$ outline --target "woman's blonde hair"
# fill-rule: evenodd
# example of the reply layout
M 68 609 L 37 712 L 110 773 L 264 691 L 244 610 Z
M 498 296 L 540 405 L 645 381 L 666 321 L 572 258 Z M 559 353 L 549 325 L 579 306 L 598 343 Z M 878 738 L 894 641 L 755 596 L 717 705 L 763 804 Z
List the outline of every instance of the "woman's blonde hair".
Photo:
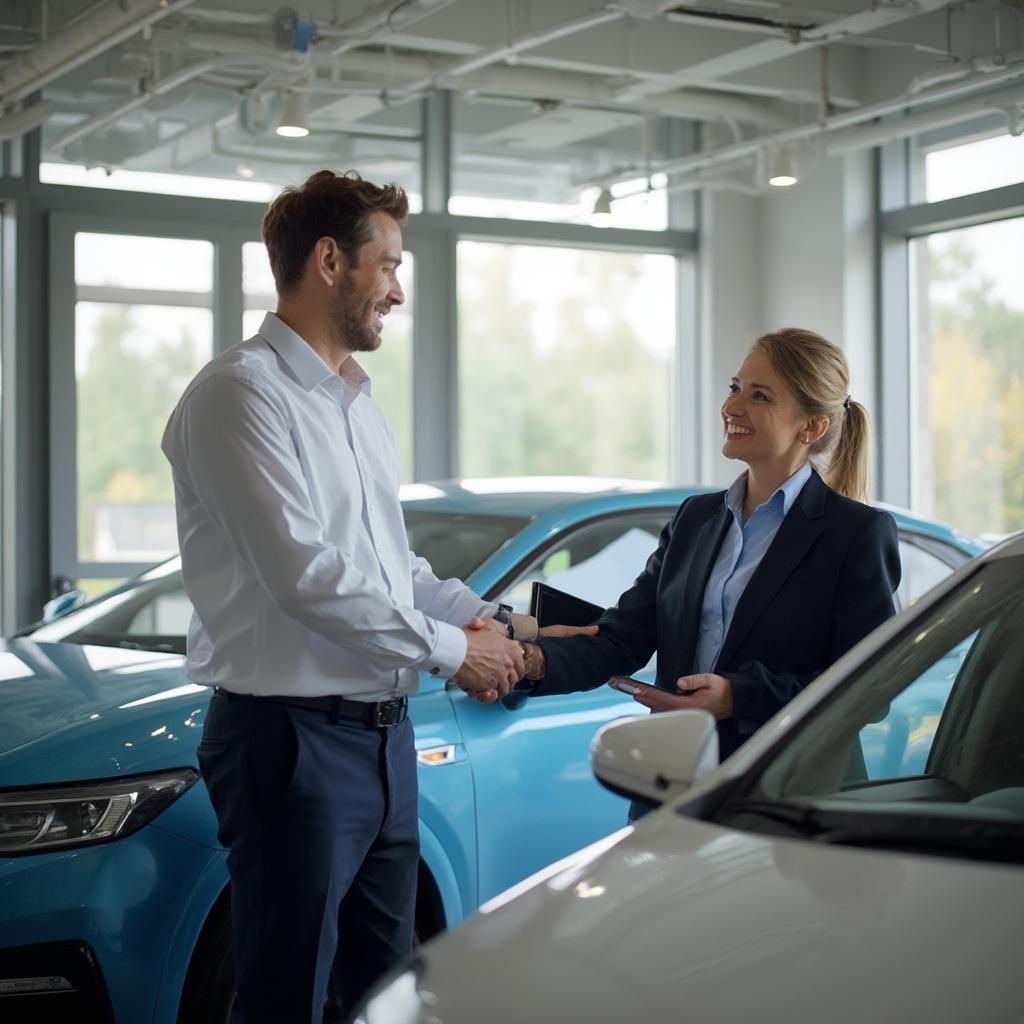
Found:
M 812 331 L 796 328 L 785 328 L 759 337 L 750 350 L 763 352 L 776 372 L 791 390 L 805 413 L 810 416 L 828 416 L 828 430 L 810 449 L 811 462 L 832 489 L 853 499 L 866 502 L 868 493 L 869 427 L 866 408 L 849 397 L 849 370 L 844 354 L 838 346 Z

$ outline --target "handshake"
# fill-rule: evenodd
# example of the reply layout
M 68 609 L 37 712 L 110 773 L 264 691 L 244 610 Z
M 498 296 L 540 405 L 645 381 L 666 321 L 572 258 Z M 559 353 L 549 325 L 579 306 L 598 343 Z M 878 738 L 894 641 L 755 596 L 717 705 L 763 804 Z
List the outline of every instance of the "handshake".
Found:
M 505 625 L 493 619 L 473 617 L 463 630 L 467 638 L 467 655 L 454 679 L 465 692 L 481 703 L 490 703 L 506 695 L 525 674 L 523 651 L 520 642 L 508 638 Z M 587 627 L 550 626 L 540 629 L 540 637 L 563 637 L 579 635 L 594 635 L 599 631 L 596 625 Z

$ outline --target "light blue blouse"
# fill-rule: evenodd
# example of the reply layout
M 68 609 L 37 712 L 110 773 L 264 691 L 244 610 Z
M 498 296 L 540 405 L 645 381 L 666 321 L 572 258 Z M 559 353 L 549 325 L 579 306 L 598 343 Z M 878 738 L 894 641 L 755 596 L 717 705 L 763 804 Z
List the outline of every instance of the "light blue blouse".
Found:
M 742 474 L 730 487 L 726 496 L 727 507 L 731 515 L 729 527 L 706 585 L 700 620 L 694 663 L 696 673 L 705 673 L 713 671 L 732 621 L 736 607 L 749 581 L 775 537 L 779 528 L 811 474 L 811 467 L 806 463 L 773 493 L 771 497 L 756 509 L 744 525 L 742 516 L 747 484 L 747 473 Z

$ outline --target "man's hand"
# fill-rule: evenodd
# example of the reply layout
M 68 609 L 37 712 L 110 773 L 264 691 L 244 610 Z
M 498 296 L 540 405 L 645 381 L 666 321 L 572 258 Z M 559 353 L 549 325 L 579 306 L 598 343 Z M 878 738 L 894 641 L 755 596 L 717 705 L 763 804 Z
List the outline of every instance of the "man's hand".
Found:
M 470 695 L 482 703 L 490 703 L 499 698 L 504 697 L 524 674 L 524 665 L 520 645 L 504 636 L 488 624 L 491 620 L 473 617 L 464 629 L 467 639 L 467 652 L 464 662 L 454 677 L 456 682 Z
M 700 708 L 711 712 L 718 721 L 732 716 L 732 697 L 730 680 L 723 676 L 707 673 L 680 677 L 676 684 L 680 694 L 675 694 L 643 688 L 632 698 L 637 702 L 655 711 L 665 711 Z
M 506 625 L 493 618 L 474 618 L 474 621 L 480 622 L 482 625 L 476 628 L 488 630 L 506 638 L 508 637 L 508 629 Z
M 544 637 L 558 638 L 571 637 L 581 635 L 593 636 L 598 634 L 600 628 L 596 625 L 592 625 L 579 627 L 562 625 L 553 625 L 542 627 L 539 631 L 539 636 Z

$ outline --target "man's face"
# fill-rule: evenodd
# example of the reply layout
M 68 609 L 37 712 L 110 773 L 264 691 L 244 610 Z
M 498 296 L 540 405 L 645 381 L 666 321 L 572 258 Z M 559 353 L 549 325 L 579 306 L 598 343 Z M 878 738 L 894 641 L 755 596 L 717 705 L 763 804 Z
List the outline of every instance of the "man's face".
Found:
M 380 346 L 383 320 L 393 305 L 404 303 L 404 295 L 397 279 L 397 269 L 402 261 L 402 238 L 398 223 L 386 213 L 378 212 L 369 217 L 374 235 L 358 250 L 354 262 L 349 262 L 335 289 L 331 304 L 331 317 L 343 343 L 351 352 L 372 352 Z

